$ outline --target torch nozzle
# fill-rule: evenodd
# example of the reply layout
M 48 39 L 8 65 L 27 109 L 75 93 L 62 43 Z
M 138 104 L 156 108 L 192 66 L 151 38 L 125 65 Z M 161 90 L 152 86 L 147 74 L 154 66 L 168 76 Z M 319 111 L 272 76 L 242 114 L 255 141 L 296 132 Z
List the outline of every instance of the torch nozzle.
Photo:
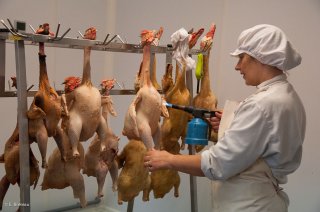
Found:
M 190 113 L 195 117 L 201 118 L 205 118 L 214 117 L 215 115 L 215 111 L 211 111 L 204 109 L 199 108 L 195 108 L 190 106 L 177 105 L 169 103 L 166 102 L 165 105 L 172 108 L 182 110 L 186 112 Z

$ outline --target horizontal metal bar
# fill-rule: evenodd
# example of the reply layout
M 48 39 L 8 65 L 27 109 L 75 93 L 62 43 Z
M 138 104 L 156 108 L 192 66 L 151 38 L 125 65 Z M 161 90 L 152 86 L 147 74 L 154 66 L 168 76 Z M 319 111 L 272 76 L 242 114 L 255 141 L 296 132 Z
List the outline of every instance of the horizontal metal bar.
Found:
M 135 95 L 136 93 L 136 91 L 131 89 L 123 89 L 117 90 L 115 89 L 110 91 L 110 95 Z M 5 92 L 0 92 L 0 97 L 17 97 L 17 91 L 3 91 Z M 33 97 L 36 93 L 38 91 L 34 90 L 30 90 L 32 91 L 28 91 L 27 94 L 28 97 Z M 60 95 L 64 93 L 64 91 L 59 90 L 55 91 Z M 161 95 L 162 91 L 162 90 L 158 90 L 158 91 Z
M 47 212 L 59 212 L 68 211 L 74 209 L 80 209 L 81 207 L 80 203 L 76 203 L 78 204 L 63 207 L 50 210 L 44 211 Z M 101 199 L 97 198 L 93 200 L 87 202 L 87 206 L 93 205 L 97 204 L 101 202 Z
M 17 97 L 17 91 L 3 91 L 5 92 L 0 92 L 0 97 Z M 27 94 L 28 97 L 33 97 L 35 95 L 36 91 L 28 91 Z
M 23 37 L 15 36 L 10 33 L 6 32 L 0 32 L 0 39 L 6 40 L 10 43 L 15 40 L 24 40 L 26 45 L 38 45 L 37 43 L 41 42 L 46 43 L 46 47 L 70 48 L 75 49 L 82 49 L 88 46 L 92 47 L 92 50 L 105 51 L 117 52 L 138 53 L 142 53 L 143 51 L 142 47 L 138 44 L 132 44 L 112 42 L 107 45 L 102 41 L 95 40 L 91 40 L 79 38 L 73 38 L 65 37 L 59 40 L 59 39 L 54 40 L 50 36 L 46 35 L 35 34 L 27 33 L 22 33 L 28 37 Z M 155 46 L 151 45 L 151 53 L 163 53 L 172 52 L 174 49 L 166 46 Z M 207 53 L 200 50 L 191 49 L 189 54 L 195 55 L 201 53 L 205 55 Z

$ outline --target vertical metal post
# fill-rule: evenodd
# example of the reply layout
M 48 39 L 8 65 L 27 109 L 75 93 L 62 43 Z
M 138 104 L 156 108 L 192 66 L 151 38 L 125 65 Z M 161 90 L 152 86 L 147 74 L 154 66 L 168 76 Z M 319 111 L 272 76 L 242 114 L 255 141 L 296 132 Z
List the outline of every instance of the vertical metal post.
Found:
M 153 65 L 155 58 L 155 53 L 149 53 L 151 54 L 150 57 L 150 70 L 149 68 L 150 72 L 150 80 L 151 78 L 151 77 L 154 71 L 153 69 Z
M 128 212 L 132 212 L 133 211 L 134 203 L 134 199 L 133 199 L 129 201 L 128 200 L 127 211 Z
M 5 40 L 1 39 L 0 40 L 0 93 L 4 93 L 5 89 L 5 64 L 6 60 L 5 53 L 6 49 Z
M 195 176 L 190 175 L 190 186 L 191 204 L 191 210 L 192 212 L 196 212 L 198 211 L 197 192 L 197 184 L 196 180 L 197 180 Z M 191 96 L 191 99 L 193 99 L 193 85 L 192 70 L 187 70 L 186 75 L 186 84 Z M 196 153 L 194 145 L 188 145 L 189 153 L 189 155 L 193 155 Z M 191 102 L 190 103 L 191 105 Z
M 17 108 L 18 116 L 19 138 L 19 143 L 20 147 L 19 151 L 20 163 L 20 211 L 25 212 L 30 212 L 30 180 L 29 148 L 30 150 L 28 135 L 28 120 L 26 115 L 27 109 L 27 90 L 26 75 L 26 71 L 25 50 L 24 41 L 18 39 L 14 41 L 15 45 L 15 54 L 16 64 L 17 86 L 17 92 L 18 110 Z
M 168 64 L 172 64 L 172 52 L 170 51 L 168 51 L 168 48 L 170 47 L 168 47 L 166 52 L 166 66 Z

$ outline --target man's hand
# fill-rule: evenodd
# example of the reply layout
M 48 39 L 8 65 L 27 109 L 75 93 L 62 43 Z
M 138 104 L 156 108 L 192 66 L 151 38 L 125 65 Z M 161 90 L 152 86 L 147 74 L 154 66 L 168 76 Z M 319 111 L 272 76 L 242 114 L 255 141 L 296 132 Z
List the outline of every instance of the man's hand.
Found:
M 150 171 L 155 171 L 155 170 L 171 168 L 170 160 L 172 160 L 173 155 L 163 150 L 163 151 L 152 149 L 151 150 L 147 152 L 144 158 L 144 166 Z
M 218 132 L 221 119 L 222 115 L 222 111 L 218 111 L 216 112 L 215 113 L 215 117 L 208 118 L 208 120 L 210 123 L 212 127 L 212 128 L 216 134 Z

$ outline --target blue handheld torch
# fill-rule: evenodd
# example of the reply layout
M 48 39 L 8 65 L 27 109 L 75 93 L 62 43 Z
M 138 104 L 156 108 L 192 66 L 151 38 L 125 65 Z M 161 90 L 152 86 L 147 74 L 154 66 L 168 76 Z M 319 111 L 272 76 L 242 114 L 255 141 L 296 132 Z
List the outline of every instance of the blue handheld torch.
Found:
M 189 121 L 187 129 L 187 135 L 185 141 L 187 144 L 196 145 L 206 145 L 208 144 L 208 140 L 211 136 L 211 125 L 208 121 L 207 118 L 214 117 L 215 115 L 215 111 L 211 111 L 206 109 L 199 108 L 195 108 L 191 106 L 186 106 L 178 105 L 167 103 L 165 103 L 167 108 L 168 107 L 184 111 L 189 113 L 193 115 L 195 117 L 190 121 Z

